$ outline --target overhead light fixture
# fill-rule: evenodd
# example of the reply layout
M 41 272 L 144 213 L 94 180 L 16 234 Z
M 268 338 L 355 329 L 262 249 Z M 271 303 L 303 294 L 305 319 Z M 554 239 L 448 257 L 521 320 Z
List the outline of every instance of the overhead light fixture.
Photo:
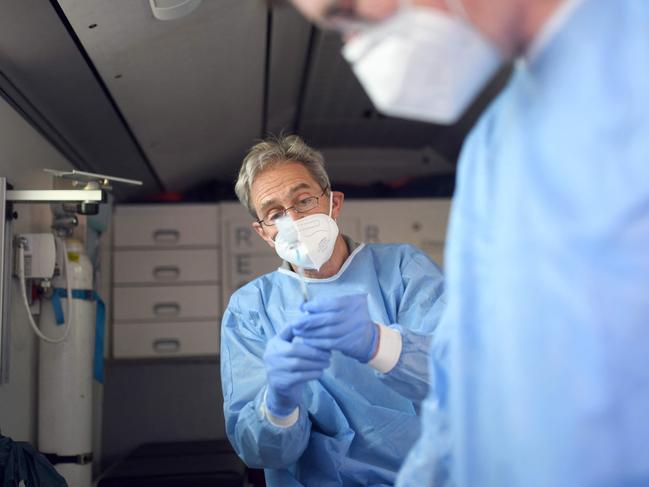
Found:
M 159 20 L 174 20 L 185 16 L 192 12 L 201 4 L 202 0 L 149 0 L 149 1 L 154 17 Z

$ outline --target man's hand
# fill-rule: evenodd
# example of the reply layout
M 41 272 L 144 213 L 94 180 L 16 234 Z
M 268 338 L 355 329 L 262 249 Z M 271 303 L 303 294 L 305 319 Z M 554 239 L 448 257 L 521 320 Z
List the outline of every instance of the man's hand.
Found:
M 373 323 L 369 315 L 366 294 L 359 294 L 332 298 L 323 298 L 317 297 L 304 304 L 302 309 L 309 313 L 293 325 L 293 333 L 304 339 L 304 343 L 313 347 L 325 350 L 337 350 L 364 363 L 370 361 L 376 353 L 379 337 L 378 326 Z
M 266 347 L 263 358 L 266 370 L 268 387 L 266 401 L 266 406 L 269 412 L 276 416 L 287 416 L 299 405 L 306 382 L 319 378 L 330 363 L 330 352 L 312 347 L 306 344 L 299 338 L 294 338 L 292 330 L 289 325 L 269 341 Z

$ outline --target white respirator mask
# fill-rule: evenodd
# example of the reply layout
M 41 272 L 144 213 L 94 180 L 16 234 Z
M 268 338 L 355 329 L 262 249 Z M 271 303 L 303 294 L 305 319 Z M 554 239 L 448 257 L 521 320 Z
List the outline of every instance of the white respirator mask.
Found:
M 331 192 L 329 196 L 330 202 L 329 215 L 323 214 L 314 214 L 295 220 L 286 215 L 278 219 L 277 223 L 278 231 L 275 241 L 275 250 L 279 257 L 300 268 L 319 270 L 332 256 L 339 230 L 335 220 L 331 219 L 333 199 Z
M 449 124 L 455 123 L 465 111 L 481 89 L 495 73 L 504 61 L 498 49 L 482 36 L 470 23 L 459 0 L 446 0 L 456 15 L 425 7 L 411 6 L 406 0 L 395 15 L 376 25 L 367 27 L 351 38 L 343 48 L 343 56 L 352 66 L 354 72 L 371 100 L 378 110 L 388 115 L 436 123 Z

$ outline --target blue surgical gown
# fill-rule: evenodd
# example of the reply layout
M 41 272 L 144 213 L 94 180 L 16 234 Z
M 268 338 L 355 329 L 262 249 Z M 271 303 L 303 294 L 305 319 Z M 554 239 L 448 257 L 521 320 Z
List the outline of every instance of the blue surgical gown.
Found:
M 449 390 L 432 393 L 422 406 L 423 434 L 400 474 L 398 485 L 517 486 L 649 486 L 649 2 L 645 0 L 584 0 L 533 57 L 519 63 L 507 87 L 483 115 L 466 142 L 461 158 L 446 250 L 448 314 L 442 319 L 452 335 L 448 347 L 434 351 L 433 370 L 444 378 Z
M 420 434 L 418 410 L 430 386 L 427 355 L 434 332 L 445 305 L 442 273 L 428 256 L 413 246 L 400 244 L 365 244 L 355 249 L 337 275 L 327 279 L 308 279 L 310 295 L 340 296 L 361 293 L 367 293 L 370 315 L 374 321 L 397 328 L 402 334 L 402 353 L 395 367 L 387 375 L 338 352 L 333 352 L 331 365 L 320 379 L 308 383 L 297 423 L 287 428 L 275 426 L 266 419 L 261 410 L 266 381 L 262 356 L 268 340 L 299 314 L 302 296 L 297 275 L 284 269 L 267 274 L 245 285 L 232 296 L 222 322 L 221 362 L 225 417 L 227 434 L 237 453 L 251 467 L 264 468 L 268 486 L 392 485 L 405 456 Z

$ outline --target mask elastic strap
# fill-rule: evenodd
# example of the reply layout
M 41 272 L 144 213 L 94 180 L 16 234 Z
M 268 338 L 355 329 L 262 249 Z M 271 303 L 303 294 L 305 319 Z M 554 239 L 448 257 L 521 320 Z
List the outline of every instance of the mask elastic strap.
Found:
M 461 0 L 445 0 L 445 3 L 452 12 L 456 15 L 462 18 L 465 22 L 470 23 L 470 18 Z
M 331 189 L 330 187 L 330 191 L 329 200 L 330 200 L 329 207 L 329 217 L 332 218 L 333 199 L 333 194 Z

